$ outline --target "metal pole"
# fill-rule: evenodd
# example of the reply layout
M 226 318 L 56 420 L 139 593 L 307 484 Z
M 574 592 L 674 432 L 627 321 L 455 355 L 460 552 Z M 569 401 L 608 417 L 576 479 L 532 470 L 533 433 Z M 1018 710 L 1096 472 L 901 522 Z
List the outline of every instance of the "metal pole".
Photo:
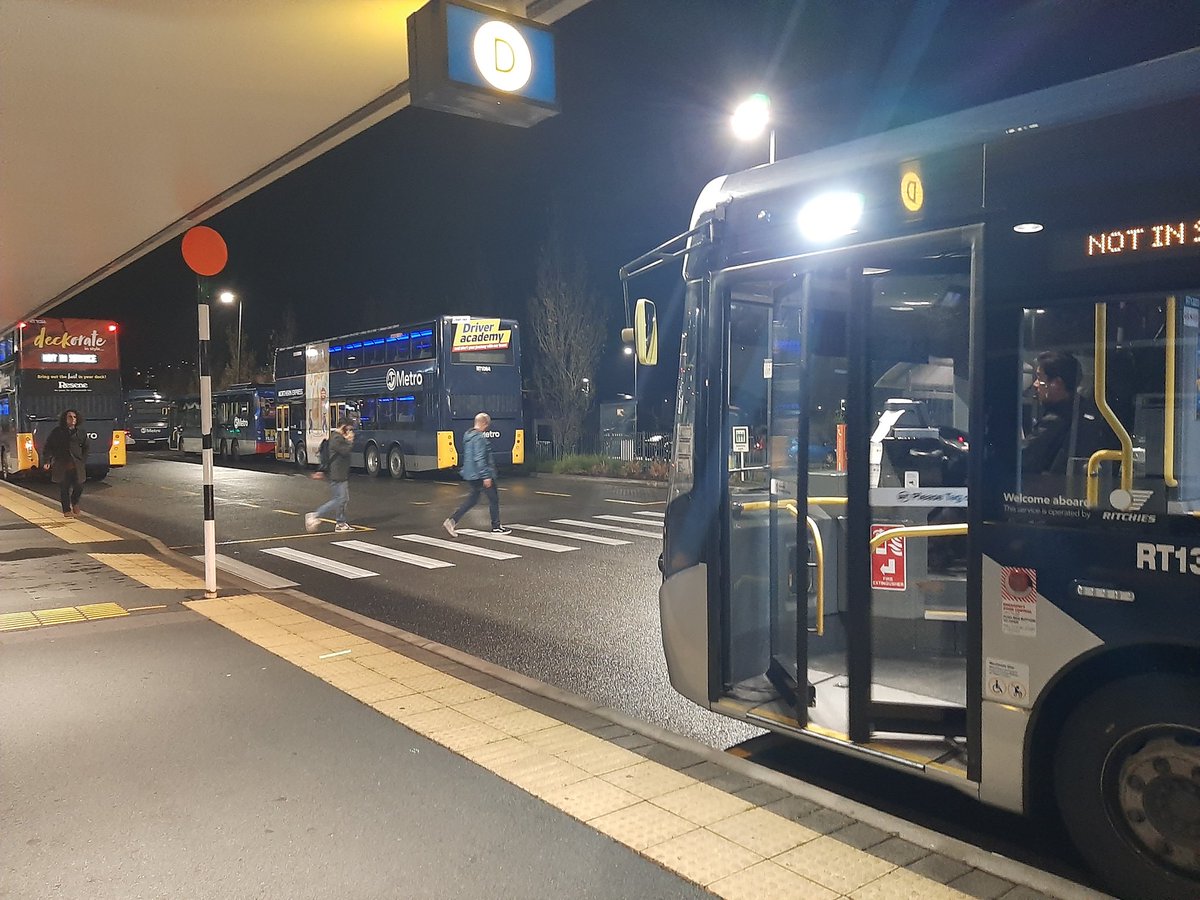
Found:
M 243 381 L 240 363 L 240 353 L 242 338 L 242 315 L 243 301 L 239 296 L 238 301 L 238 311 L 239 309 L 238 321 L 237 362 L 236 360 L 237 370 L 236 382 L 240 383 Z
M 198 317 L 200 412 L 201 416 L 203 493 L 204 521 L 203 526 L 204 548 L 205 598 L 217 597 L 215 523 L 215 503 L 213 483 L 212 396 L 211 378 L 209 364 L 210 319 L 209 284 L 206 278 L 198 277 Z

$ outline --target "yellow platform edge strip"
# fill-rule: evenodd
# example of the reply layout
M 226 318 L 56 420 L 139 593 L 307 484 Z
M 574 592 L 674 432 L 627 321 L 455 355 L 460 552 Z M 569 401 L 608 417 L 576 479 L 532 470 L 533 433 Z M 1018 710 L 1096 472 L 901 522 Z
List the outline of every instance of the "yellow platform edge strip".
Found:
M 12 487 L 0 485 L 0 505 L 31 524 L 42 528 L 69 543 L 87 543 L 107 541 L 119 541 L 121 538 L 95 526 L 74 518 L 66 518 L 51 509 L 24 496 Z
M 415 732 L 443 746 L 720 897 L 789 896 L 880 898 L 920 896 L 929 900 L 964 900 L 965 894 L 808 828 L 605 740 L 261 596 L 249 595 L 185 602 L 185 606 L 323 680 Z

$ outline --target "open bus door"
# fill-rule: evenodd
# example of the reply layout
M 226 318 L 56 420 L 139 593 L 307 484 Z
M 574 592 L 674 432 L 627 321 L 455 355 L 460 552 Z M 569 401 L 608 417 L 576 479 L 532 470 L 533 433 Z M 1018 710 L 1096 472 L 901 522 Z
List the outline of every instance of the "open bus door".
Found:
M 292 457 L 292 440 L 290 422 L 290 406 L 285 402 L 276 404 L 276 427 L 274 432 L 275 442 L 274 456 L 278 460 L 290 461 Z
M 969 603 L 968 504 L 969 332 L 973 269 L 971 234 L 957 231 L 934 238 L 902 239 L 861 249 L 739 267 L 716 276 L 712 285 L 720 316 L 724 401 L 709 422 L 719 419 L 727 475 L 720 595 L 725 693 L 765 724 L 803 729 L 832 740 L 905 746 L 895 756 L 929 763 L 942 758 L 960 774 L 965 771 L 967 718 L 967 675 L 977 669 L 977 604 Z

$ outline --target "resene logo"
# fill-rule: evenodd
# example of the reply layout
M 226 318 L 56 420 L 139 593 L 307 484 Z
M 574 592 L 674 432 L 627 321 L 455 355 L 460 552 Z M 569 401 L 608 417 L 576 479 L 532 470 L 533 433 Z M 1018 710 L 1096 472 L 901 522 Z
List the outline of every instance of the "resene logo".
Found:
M 404 370 L 397 370 L 393 368 L 389 368 L 386 374 L 386 386 L 389 391 L 394 391 L 401 388 L 412 387 L 419 387 L 423 385 L 423 373 L 416 373 Z

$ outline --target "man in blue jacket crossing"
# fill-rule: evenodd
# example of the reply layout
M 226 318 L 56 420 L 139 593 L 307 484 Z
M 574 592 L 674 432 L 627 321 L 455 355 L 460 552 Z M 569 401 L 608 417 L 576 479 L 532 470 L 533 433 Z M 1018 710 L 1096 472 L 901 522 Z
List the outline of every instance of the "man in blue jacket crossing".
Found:
M 491 420 L 487 413 L 481 412 L 476 415 L 473 428 L 466 431 L 463 440 L 463 463 L 461 467 L 461 476 L 470 486 L 470 492 L 453 514 L 443 522 L 443 526 L 451 537 L 457 537 L 456 523 L 477 503 L 481 492 L 485 492 L 488 498 L 491 521 L 491 532 L 497 534 L 511 534 L 511 529 L 503 526 L 500 521 L 498 492 L 495 484 L 496 472 L 489 439 L 486 433 Z

